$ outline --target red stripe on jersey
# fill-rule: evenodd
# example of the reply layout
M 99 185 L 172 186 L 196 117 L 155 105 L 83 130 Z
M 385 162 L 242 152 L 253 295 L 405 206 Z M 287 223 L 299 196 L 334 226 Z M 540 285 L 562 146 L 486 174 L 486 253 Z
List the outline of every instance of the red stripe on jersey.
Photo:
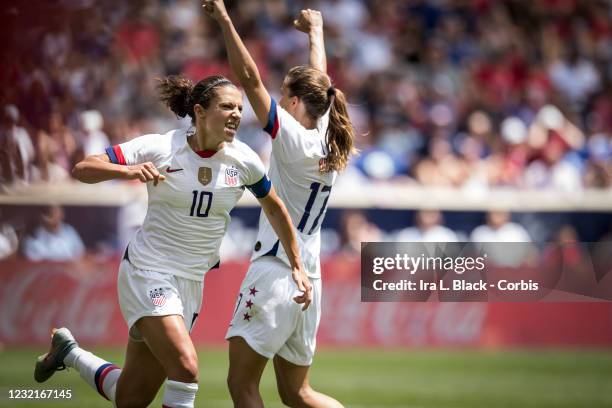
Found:
M 279 124 L 278 115 L 276 114 L 275 113 L 274 124 L 272 131 L 270 135 L 272 139 L 275 139 L 276 136 L 279 128 Z
M 125 158 L 119 145 L 115 145 L 114 147 L 113 145 L 113 150 L 117 158 L 118 164 L 122 165 L 126 165 L 126 163 Z

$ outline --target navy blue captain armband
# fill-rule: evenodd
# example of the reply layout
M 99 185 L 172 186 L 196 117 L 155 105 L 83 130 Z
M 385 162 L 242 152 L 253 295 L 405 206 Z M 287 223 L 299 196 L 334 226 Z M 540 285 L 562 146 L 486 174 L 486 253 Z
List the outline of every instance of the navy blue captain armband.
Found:
M 277 112 L 277 105 L 275 100 L 272 97 L 268 117 L 268 121 L 266 125 L 263 130 L 267 132 L 273 139 L 276 137 L 279 128 L 279 124 Z
M 266 197 L 270 191 L 272 186 L 270 179 L 265 175 L 257 182 L 251 185 L 246 186 L 254 195 L 258 199 Z

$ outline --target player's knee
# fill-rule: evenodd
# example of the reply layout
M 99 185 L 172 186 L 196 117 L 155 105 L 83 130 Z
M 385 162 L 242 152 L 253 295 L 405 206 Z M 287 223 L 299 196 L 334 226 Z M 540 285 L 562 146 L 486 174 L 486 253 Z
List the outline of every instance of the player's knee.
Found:
M 179 358 L 176 365 L 169 370 L 168 371 L 168 378 L 177 381 L 188 383 L 197 383 L 199 375 L 198 362 L 197 355 L 194 353 L 189 353 Z
M 180 370 L 185 378 L 180 379 L 181 381 L 191 383 L 197 383 L 199 375 L 198 360 L 196 355 L 189 355 L 191 356 L 186 356 L 180 360 L 181 364 L 180 365 Z
M 295 408 L 307 407 L 311 406 L 311 404 L 313 397 L 313 389 L 309 386 L 305 386 L 298 389 L 282 388 L 279 387 L 279 395 L 283 404 L 290 407 Z
M 285 406 L 293 406 L 293 400 L 294 402 L 293 394 L 289 392 L 283 388 L 279 387 L 278 390 L 281 401 Z
M 286 387 L 279 387 L 278 389 L 280 398 L 283 404 L 290 407 L 297 407 L 300 401 L 299 392 L 296 390 L 290 389 Z
M 255 395 L 259 392 L 257 383 L 249 380 L 249 378 L 245 378 L 244 376 L 230 371 L 227 378 L 227 385 L 231 396 L 234 401 L 239 401 L 247 399 L 251 396 Z
M 314 390 L 309 386 L 308 386 L 300 388 L 298 393 L 300 402 L 300 406 L 307 406 L 305 407 L 313 406 L 314 402 L 316 399 L 315 394 L 316 394 Z
M 153 399 L 154 401 L 155 394 L 151 395 L 152 396 L 146 395 L 140 392 L 120 392 L 118 389 L 115 398 L 115 406 L 118 408 L 136 408 L 145 407 L 152 403 Z

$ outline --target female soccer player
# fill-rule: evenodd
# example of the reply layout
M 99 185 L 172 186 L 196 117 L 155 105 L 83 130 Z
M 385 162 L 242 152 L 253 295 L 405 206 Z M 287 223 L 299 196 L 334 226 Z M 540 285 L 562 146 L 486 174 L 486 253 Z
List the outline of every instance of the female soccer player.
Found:
M 263 407 L 258 385 L 268 359 L 273 358 L 279 393 L 284 404 L 295 407 L 342 407 L 339 402 L 330 397 L 314 391 L 309 384 L 308 375 L 315 349 L 316 333 L 321 316 L 320 241 L 320 230 L 333 184 L 339 171 L 346 166 L 349 156 L 353 151 L 354 130 L 348 117 L 344 94 L 333 87 L 326 71 L 326 59 L 324 51 L 322 16 L 318 11 L 304 10 L 295 22 L 296 29 L 308 33 L 310 42 L 310 66 L 299 66 L 291 69 L 284 80 L 278 104 L 270 97 L 260 78 L 257 68 L 235 29 L 222 0 L 204 1 L 204 10 L 219 23 L 223 34 L 231 67 L 244 89 L 258 119 L 272 138 L 272 156 L 270 166 L 270 176 L 287 207 L 298 234 L 304 266 L 311 281 L 313 290 L 313 304 L 306 312 L 292 304 L 295 288 L 290 279 L 290 264 L 286 254 L 279 246 L 279 239 L 265 218 L 260 218 L 259 232 L 251 264 L 240 290 L 235 313 L 226 337 L 229 341 L 230 363 L 228 385 L 236 407 Z
M 130 329 L 125 364 L 123 370 L 79 348 L 69 331 L 63 328 L 54 332 L 51 351 L 37 361 L 34 378 L 41 383 L 65 365 L 76 368 L 89 384 L 118 407 L 148 406 L 165 380 L 164 407 L 193 407 L 198 384 L 198 359 L 189 334 L 193 327 L 202 303 L 203 280 L 205 273 L 219 265 L 219 248 L 230 219 L 229 213 L 247 187 L 257 198 L 289 256 L 292 275 L 301 293 L 295 300 L 307 307 L 311 300 L 310 284 L 302 268 L 295 234 L 287 210 L 274 191 L 258 156 L 244 144 L 234 139 L 241 117 L 242 93 L 228 80 L 218 75 L 201 80 L 194 86 L 190 81 L 176 77 L 165 78 L 160 84 L 161 99 L 180 117 L 189 115 L 195 128 L 194 133 L 184 129 L 173 130 L 164 135 L 145 135 L 107 149 L 105 154 L 88 157 L 74 167 L 73 173 L 81 182 L 94 183 L 112 179 L 139 180 L 148 184 L 148 211 L 144 222 L 129 244 L 119 269 L 118 294 L 121 311 Z

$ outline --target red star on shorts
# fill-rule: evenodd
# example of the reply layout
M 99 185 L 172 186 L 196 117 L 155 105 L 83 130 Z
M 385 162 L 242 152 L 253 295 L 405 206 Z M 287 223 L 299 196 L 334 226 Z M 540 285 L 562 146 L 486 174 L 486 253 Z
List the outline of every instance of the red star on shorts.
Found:
M 258 291 L 255 287 L 251 287 L 253 288 L 250 288 L 250 295 L 255 296 Z
M 247 313 L 246 312 L 243 316 L 243 319 L 249 321 L 250 323 L 250 320 L 252 316 L 251 316 Z
M 247 308 L 251 308 L 253 306 L 253 302 L 251 300 L 247 300 L 246 305 Z

